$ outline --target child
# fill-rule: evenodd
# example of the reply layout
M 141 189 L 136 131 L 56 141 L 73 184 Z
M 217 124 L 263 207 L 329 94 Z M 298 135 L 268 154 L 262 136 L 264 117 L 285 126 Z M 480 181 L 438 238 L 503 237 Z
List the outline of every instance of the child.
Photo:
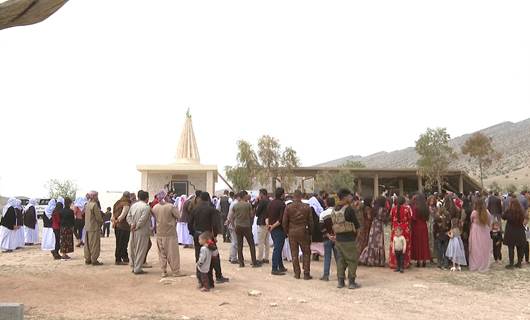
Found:
M 393 250 L 395 254 L 397 262 L 397 267 L 395 271 L 396 272 L 404 273 L 404 252 L 406 252 L 407 243 L 405 238 L 402 234 L 402 229 L 401 227 L 397 227 L 395 231 L 395 235 L 392 244 Z
M 110 229 L 112 213 L 110 207 L 108 207 L 106 212 L 103 215 L 104 225 L 103 223 L 102 230 L 102 237 L 105 237 L 105 233 L 107 238 L 110 236 Z
M 448 234 L 449 238 L 450 238 L 448 246 L 447 245 L 446 256 L 453 262 L 453 267 L 451 268 L 451 272 L 457 271 L 461 271 L 461 265 L 466 266 L 467 264 L 463 242 L 461 238 L 460 222 L 459 219 L 451 219 L 451 229 Z
M 210 247 L 212 242 L 213 235 L 209 232 L 203 232 L 199 237 L 199 243 L 201 246 L 199 259 L 197 263 L 197 267 L 200 284 L 200 290 L 203 292 L 207 292 L 214 287 L 212 268 L 212 257 L 215 251 L 212 251 Z
M 502 252 L 501 254 L 503 240 L 502 233 L 499 222 L 495 220 L 492 224 L 491 239 L 492 239 L 493 247 L 493 252 L 494 258 L 496 263 L 501 263 L 502 261 Z

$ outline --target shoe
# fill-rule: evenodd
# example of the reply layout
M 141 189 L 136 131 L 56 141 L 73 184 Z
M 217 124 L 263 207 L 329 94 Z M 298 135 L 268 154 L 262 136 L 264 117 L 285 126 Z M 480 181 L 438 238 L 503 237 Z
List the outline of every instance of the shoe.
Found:
M 67 255 L 64 256 L 62 256 L 61 259 L 64 260 L 69 260 L 72 258 Z
M 230 263 L 236 265 L 234 264 L 239 264 L 239 262 L 237 261 L 230 261 Z
M 268 264 L 271 262 L 267 259 L 263 259 L 261 262 L 263 263 L 261 264 Z
M 91 261 L 85 261 L 85 265 L 90 265 L 91 263 Z
M 453 266 L 450 270 L 451 272 L 455 272 L 456 270 L 455 266 L 454 268 Z
M 285 273 L 280 271 L 274 270 L 271 272 L 271 275 L 276 276 L 284 276 L 285 274 Z
M 311 275 L 307 274 L 304 275 L 304 280 L 312 280 L 313 278 Z
M 239 266 L 239 268 L 245 268 L 245 264 L 244 263 L 240 263 Z
M 323 276 L 319 279 L 322 281 L 327 281 L 325 282 L 329 281 L 329 276 Z
M 252 263 L 252 268 L 258 268 L 262 267 L 262 263 L 261 262 L 257 262 L 253 264 Z
M 354 281 L 349 281 L 349 284 L 348 289 L 353 290 L 361 288 L 362 287 L 358 284 L 353 280 Z
M 426 263 L 425 260 L 422 264 L 422 268 L 425 268 L 426 267 Z
M 398 271 L 402 274 L 404 273 L 404 270 L 402 270 Z
M 222 277 L 217 279 L 216 278 L 216 283 L 219 284 L 228 283 L 230 281 L 229 278 Z
M 186 277 L 187 275 L 185 273 L 179 272 L 175 272 L 169 275 L 172 277 Z
M 142 268 L 148 269 L 153 268 L 152 265 L 151 265 L 147 263 L 146 263 L 142 265 Z
M 345 279 L 343 278 L 338 278 L 338 283 L 337 288 L 341 289 L 345 287 Z
M 163 278 L 167 278 L 168 276 L 169 275 L 165 272 L 161 274 L 162 279 Z
M 400 271 L 399 267 L 398 269 L 394 270 L 394 272 L 400 272 Z
M 462 271 L 462 269 L 459 265 L 459 267 L 457 267 L 457 271 L 460 272 Z
M 515 268 L 514 265 L 506 265 L 505 268 L 510 270 Z
M 417 268 L 420 268 L 420 262 L 418 261 L 416 265 Z
M 203 287 L 199 289 L 201 290 L 199 291 L 204 292 L 208 292 L 211 290 Z
M 300 274 L 295 274 L 294 277 L 296 279 L 300 279 L 301 278 Z
M 286 273 L 288 271 L 285 267 L 281 267 L 277 270 L 284 273 Z
M 118 261 L 114 263 L 116 264 L 114 265 L 119 265 L 120 266 L 124 265 L 128 265 L 128 263 L 119 261 Z
M 104 264 L 98 261 L 97 261 L 93 263 L 92 262 L 92 266 L 101 266 Z
M 521 263 L 517 263 L 515 266 L 515 268 L 521 269 L 522 267 Z
M 146 272 L 142 270 L 137 272 L 132 272 L 136 275 L 143 275 L 147 273 L 148 272 Z

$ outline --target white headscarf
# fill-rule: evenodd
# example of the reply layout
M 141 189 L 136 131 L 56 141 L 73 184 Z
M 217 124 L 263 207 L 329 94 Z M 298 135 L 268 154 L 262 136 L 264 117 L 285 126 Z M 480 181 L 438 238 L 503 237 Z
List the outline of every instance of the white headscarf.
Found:
M 37 199 L 33 198 L 29 200 L 28 205 L 23 209 L 26 211 L 31 207 L 35 207 L 37 204 Z
M 65 202 L 65 201 L 63 197 L 58 197 L 57 199 L 57 203 L 61 203 L 63 206 L 64 208 Z
M 319 202 L 316 197 L 311 197 L 308 202 L 308 203 L 315 211 L 315 212 L 319 217 L 324 210 Z
M 2 213 L 2 217 L 4 216 L 10 207 L 16 208 L 17 199 L 15 198 L 9 198 L 6 204 L 3 208 Z
M 80 209 L 80 210 L 84 209 L 85 206 L 87 202 L 87 199 L 84 197 L 79 197 L 75 199 L 74 206 Z
M 56 206 L 57 202 L 55 199 L 51 199 L 48 204 L 48 205 L 45 210 L 45 213 L 48 218 L 51 218 L 54 210 Z
M 20 199 L 16 199 L 16 201 L 15 208 L 21 210 L 23 209 L 22 205 L 22 201 Z

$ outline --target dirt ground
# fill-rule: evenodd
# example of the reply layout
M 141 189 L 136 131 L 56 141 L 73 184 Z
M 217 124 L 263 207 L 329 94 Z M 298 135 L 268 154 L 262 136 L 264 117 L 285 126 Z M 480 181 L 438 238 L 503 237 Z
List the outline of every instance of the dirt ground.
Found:
M 212 293 L 202 293 L 197 290 L 194 276 L 194 254 L 192 249 L 180 249 L 183 271 L 191 276 L 181 278 L 174 278 L 166 283 L 161 283 L 157 252 L 155 247 L 150 251 L 148 261 L 154 265 L 147 275 L 135 277 L 127 266 L 115 266 L 113 262 L 114 238 L 103 238 L 101 259 L 106 265 L 99 267 L 85 266 L 81 250 L 77 249 L 71 261 L 53 261 L 50 253 L 41 251 L 39 247 L 29 247 L 10 254 L 0 254 L 0 302 L 15 302 L 25 304 L 25 319 L 150 319 L 154 320 L 177 319 L 400 319 L 416 318 L 431 319 L 530 319 L 530 267 L 526 266 L 521 270 L 505 271 L 502 265 L 495 265 L 490 273 L 482 274 L 466 272 L 452 273 L 434 268 L 420 269 L 412 268 L 402 275 L 393 273 L 389 268 L 358 268 L 358 279 L 363 287 L 356 291 L 336 289 L 334 271 L 330 283 L 317 280 L 322 273 L 322 262 L 312 262 L 312 273 L 315 279 L 311 281 L 295 280 L 291 273 L 283 277 L 271 277 L 269 266 L 259 269 L 239 268 L 226 262 L 228 255 L 228 245 L 220 244 L 224 275 L 232 280 L 227 284 L 219 285 Z M 248 295 L 248 290 L 258 290 L 263 294 L 257 298 Z M 286 264 L 291 271 L 292 265 Z M 244 249 L 249 258 L 248 249 Z

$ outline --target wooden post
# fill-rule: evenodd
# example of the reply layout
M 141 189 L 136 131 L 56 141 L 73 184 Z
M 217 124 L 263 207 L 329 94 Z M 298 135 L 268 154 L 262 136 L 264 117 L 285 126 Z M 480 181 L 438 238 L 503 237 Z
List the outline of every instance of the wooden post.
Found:
M 464 183 L 463 176 L 464 175 L 460 174 L 459 179 L 459 191 L 460 193 L 464 193 Z
M 374 191 L 373 198 L 376 199 L 379 195 L 379 178 L 378 174 L 375 174 L 374 179 Z
M 420 175 L 418 175 L 418 190 L 419 192 L 423 192 L 423 185 L 422 176 Z
M 404 183 L 403 179 L 399 179 L 399 195 L 402 196 L 404 195 Z

